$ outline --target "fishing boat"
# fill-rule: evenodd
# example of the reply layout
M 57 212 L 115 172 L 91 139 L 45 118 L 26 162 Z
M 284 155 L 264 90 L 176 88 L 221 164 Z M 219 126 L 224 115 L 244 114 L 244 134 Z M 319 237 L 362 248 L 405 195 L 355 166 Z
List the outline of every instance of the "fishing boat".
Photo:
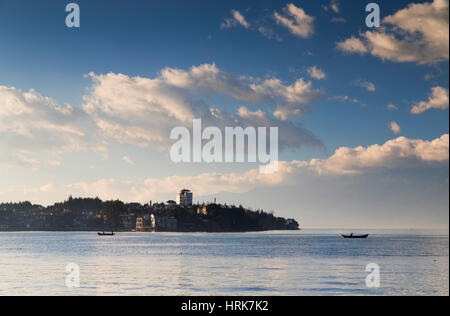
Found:
M 98 235 L 101 236 L 113 236 L 116 234 L 113 232 L 109 232 L 111 233 L 105 232 L 98 232 Z
M 357 235 L 352 234 L 348 235 L 343 235 L 341 236 L 345 239 L 365 239 L 369 237 L 369 235 L 368 234 L 362 235 Z

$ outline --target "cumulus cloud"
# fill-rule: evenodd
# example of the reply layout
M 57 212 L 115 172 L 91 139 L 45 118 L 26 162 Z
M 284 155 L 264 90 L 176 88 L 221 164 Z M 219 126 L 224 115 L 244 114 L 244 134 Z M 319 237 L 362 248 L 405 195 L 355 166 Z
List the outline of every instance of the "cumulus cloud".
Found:
M 238 25 L 240 25 L 247 29 L 250 28 L 250 24 L 247 21 L 242 13 L 237 10 L 232 10 L 231 13 L 232 17 L 225 19 L 225 20 L 221 25 L 221 29 L 226 29 L 234 27 Z
M 302 79 L 297 80 L 295 84 L 290 86 L 283 86 L 279 79 L 265 81 L 267 85 L 277 90 L 280 94 L 284 95 L 287 100 L 289 100 L 286 105 L 278 106 L 275 112 L 274 111 L 274 116 L 281 119 L 285 121 L 291 116 L 303 116 L 308 107 L 304 106 L 317 99 L 321 95 L 320 91 L 312 89 L 312 83 L 306 81 Z
M 438 86 L 437 87 L 433 87 L 430 95 L 428 101 L 422 101 L 413 105 L 411 112 L 413 114 L 421 114 L 428 110 L 432 109 L 436 109 L 445 110 L 449 108 L 449 94 L 448 89 Z
M 60 104 L 50 98 L 43 96 L 32 90 L 25 92 L 13 87 L 0 86 L 0 132 L 2 136 L 0 140 L 0 164 L 37 168 L 42 167 L 59 165 L 59 154 L 66 152 L 93 151 L 103 153 L 106 149 L 105 144 L 92 135 L 93 123 L 81 109 L 65 104 Z
M 398 123 L 394 121 L 390 122 L 389 126 L 391 131 L 395 134 L 399 134 L 401 131 L 401 129 Z
M 280 14 L 277 12 L 274 13 L 274 17 L 277 23 L 289 29 L 290 32 L 295 35 L 303 38 L 307 38 L 311 37 L 314 33 L 314 24 L 315 18 L 309 15 L 301 8 L 295 6 L 294 4 L 290 3 L 283 9 L 284 15 Z
M 376 87 L 374 83 L 364 80 L 359 79 L 355 81 L 354 84 L 365 89 L 370 92 L 374 92 L 376 91 Z
M 312 66 L 307 69 L 308 74 L 313 78 L 319 80 L 325 79 L 326 77 L 326 73 L 321 69 L 316 66 Z
M 156 78 L 129 77 L 122 74 L 89 75 L 93 82 L 89 91 L 84 97 L 84 103 L 82 108 L 59 103 L 32 90 L 25 92 L 13 87 L 0 86 L 0 165 L 30 167 L 34 169 L 61 165 L 61 158 L 63 153 L 90 152 L 107 153 L 107 141 L 113 139 L 120 142 L 144 147 L 152 146 L 166 151 L 171 145 L 169 138 L 170 130 L 179 126 L 191 127 L 193 119 L 202 118 L 204 127 L 213 126 L 221 128 L 230 126 L 279 127 L 280 149 L 297 148 L 304 146 L 322 146 L 321 141 L 299 123 L 286 120 L 290 115 L 302 115 L 309 110 L 309 103 L 320 96 L 320 91 L 313 89 L 311 83 L 301 79 L 291 85 L 285 84 L 276 78 L 264 80 L 230 74 L 222 71 L 213 64 L 206 64 L 186 70 L 170 68 L 163 69 Z M 215 103 L 215 97 L 225 97 L 246 105 L 241 107 L 239 111 L 231 113 L 210 105 Z M 276 116 L 269 113 L 276 108 Z M 250 109 L 251 105 L 257 109 Z
M 316 159 L 309 162 L 309 166 L 321 174 L 325 173 L 338 174 L 354 174 L 399 168 L 408 168 L 426 166 L 437 164 L 448 163 L 449 157 L 449 135 L 446 134 L 441 137 L 432 141 L 416 139 L 410 139 L 403 137 L 388 141 L 382 145 L 374 145 L 367 147 L 362 147 L 350 148 L 344 147 L 337 149 L 333 156 L 325 160 Z
M 448 0 L 435 0 L 432 2 L 427 2 L 419 4 L 411 4 L 406 8 L 398 11 L 394 14 L 383 19 L 384 27 L 379 30 L 374 31 L 370 31 L 360 34 L 360 38 L 353 37 L 342 42 L 337 43 L 337 48 L 345 52 L 363 54 L 369 53 L 384 60 L 388 60 L 396 62 L 413 62 L 419 64 L 432 64 L 448 60 L 449 56 L 449 7 Z
M 337 49 L 338 49 L 346 53 L 356 53 L 362 55 L 368 52 L 368 50 L 364 43 L 359 39 L 357 38 L 352 36 L 352 37 L 336 44 Z
M 345 147 L 337 149 L 333 155 L 327 159 L 314 159 L 310 161 L 302 161 L 280 162 L 278 171 L 273 174 L 261 174 L 258 169 L 250 170 L 243 173 L 205 173 L 195 176 L 171 176 L 161 179 L 152 178 L 136 181 L 110 179 L 104 179 L 91 183 L 78 183 L 70 185 L 71 191 L 80 194 L 97 195 L 106 199 L 114 199 L 126 196 L 128 200 L 147 201 L 149 197 L 171 194 L 185 187 L 191 188 L 199 197 L 218 194 L 223 192 L 236 193 L 246 193 L 258 187 L 284 186 L 293 183 L 306 172 L 321 176 L 349 176 L 363 174 L 371 174 L 385 170 L 412 168 L 424 168 L 448 166 L 449 135 L 445 134 L 441 137 L 431 141 L 412 139 L 402 137 L 388 141 L 382 145 L 375 145 L 364 147 L 349 148 Z
M 215 64 L 206 64 L 186 70 L 170 68 L 163 69 L 156 78 L 131 77 L 121 74 L 110 73 L 105 75 L 90 74 L 93 84 L 91 91 L 85 98 L 84 110 L 93 117 L 98 127 L 106 137 L 145 147 L 152 145 L 164 150 L 169 146 L 168 137 L 171 129 L 178 126 L 191 127 L 193 119 L 201 118 L 204 125 L 221 127 L 230 126 L 256 126 L 261 127 L 278 126 L 280 130 L 280 148 L 297 147 L 304 145 L 321 145 L 320 141 L 310 132 L 299 125 L 286 120 L 289 116 L 302 115 L 308 110 L 308 104 L 320 96 L 320 91 L 312 89 L 312 83 L 300 79 L 292 85 L 285 85 L 278 79 L 269 79 L 262 81 L 237 76 L 221 71 Z M 216 96 L 225 96 L 239 102 L 261 106 L 278 105 L 273 118 L 264 111 L 262 116 L 243 116 L 238 113 L 232 114 L 207 104 L 213 103 Z
M 147 201 L 148 197 L 157 196 L 166 196 L 182 189 L 188 187 L 195 192 L 196 196 L 205 196 L 222 192 L 241 193 L 245 193 L 250 191 L 257 186 L 267 186 L 279 184 L 285 179 L 285 172 L 287 171 L 284 167 L 275 175 L 271 177 L 259 173 L 259 170 L 252 170 L 242 174 L 236 173 L 223 174 L 215 173 L 206 173 L 195 176 L 172 176 L 161 179 L 155 179 L 151 178 L 138 181 L 134 181 L 111 179 L 104 179 L 91 183 L 83 182 L 70 185 L 71 190 L 80 194 L 97 195 L 105 199 L 116 199 L 125 196 L 130 200 L 137 201 Z

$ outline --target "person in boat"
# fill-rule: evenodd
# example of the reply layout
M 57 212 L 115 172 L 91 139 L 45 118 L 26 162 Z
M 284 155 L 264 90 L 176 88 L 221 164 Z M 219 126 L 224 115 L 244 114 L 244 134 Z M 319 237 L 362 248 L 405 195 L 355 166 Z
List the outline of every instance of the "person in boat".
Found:
M 353 237 L 353 233 L 352 234 L 351 232 L 350 237 Z

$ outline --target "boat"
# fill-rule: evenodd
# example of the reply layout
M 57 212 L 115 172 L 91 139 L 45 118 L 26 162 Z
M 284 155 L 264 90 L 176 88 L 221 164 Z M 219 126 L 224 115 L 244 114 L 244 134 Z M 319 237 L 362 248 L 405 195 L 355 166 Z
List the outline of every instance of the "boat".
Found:
M 108 233 L 104 232 L 98 232 L 98 235 L 101 236 L 113 236 L 116 234 L 113 232 Z
M 349 235 L 343 235 L 341 236 L 345 239 L 365 239 L 369 237 L 369 234 L 361 235 L 357 235 L 351 234 Z

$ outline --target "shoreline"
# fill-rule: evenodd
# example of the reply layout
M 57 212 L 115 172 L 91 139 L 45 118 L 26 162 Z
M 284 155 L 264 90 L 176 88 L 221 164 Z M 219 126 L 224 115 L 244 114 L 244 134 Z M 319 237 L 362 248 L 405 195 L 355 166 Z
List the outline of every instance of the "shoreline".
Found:
M 274 232 L 298 232 L 304 229 L 289 229 L 287 230 L 267 230 L 233 231 L 161 231 L 145 232 L 125 230 L 113 230 L 113 232 L 117 234 L 120 233 L 130 233 L 143 234 L 166 233 L 182 234 L 185 233 L 193 233 L 216 234 L 220 234 L 243 233 L 251 233 Z M 9 230 L 7 231 L 0 231 L 0 233 L 90 233 L 107 232 L 111 232 L 111 230 Z
M 183 235 L 181 234 L 219 234 L 224 235 L 229 234 L 272 233 L 297 233 L 302 232 L 302 236 L 327 235 L 339 235 L 347 231 L 356 231 L 358 230 L 338 229 L 314 229 L 302 228 L 304 229 L 290 230 L 271 230 L 249 231 L 239 231 L 217 232 L 195 231 L 177 231 L 139 232 L 126 230 L 124 231 L 114 231 L 116 235 L 122 233 L 145 234 L 151 234 L 166 233 Z M 443 237 L 450 238 L 449 230 L 440 230 L 428 229 L 416 230 L 394 229 L 367 229 L 365 230 L 360 230 L 371 234 L 369 236 L 412 236 L 435 237 Z M 96 234 L 104 231 L 92 230 L 13 230 L 9 231 L 0 231 L 0 235 L 10 233 L 89 233 Z

